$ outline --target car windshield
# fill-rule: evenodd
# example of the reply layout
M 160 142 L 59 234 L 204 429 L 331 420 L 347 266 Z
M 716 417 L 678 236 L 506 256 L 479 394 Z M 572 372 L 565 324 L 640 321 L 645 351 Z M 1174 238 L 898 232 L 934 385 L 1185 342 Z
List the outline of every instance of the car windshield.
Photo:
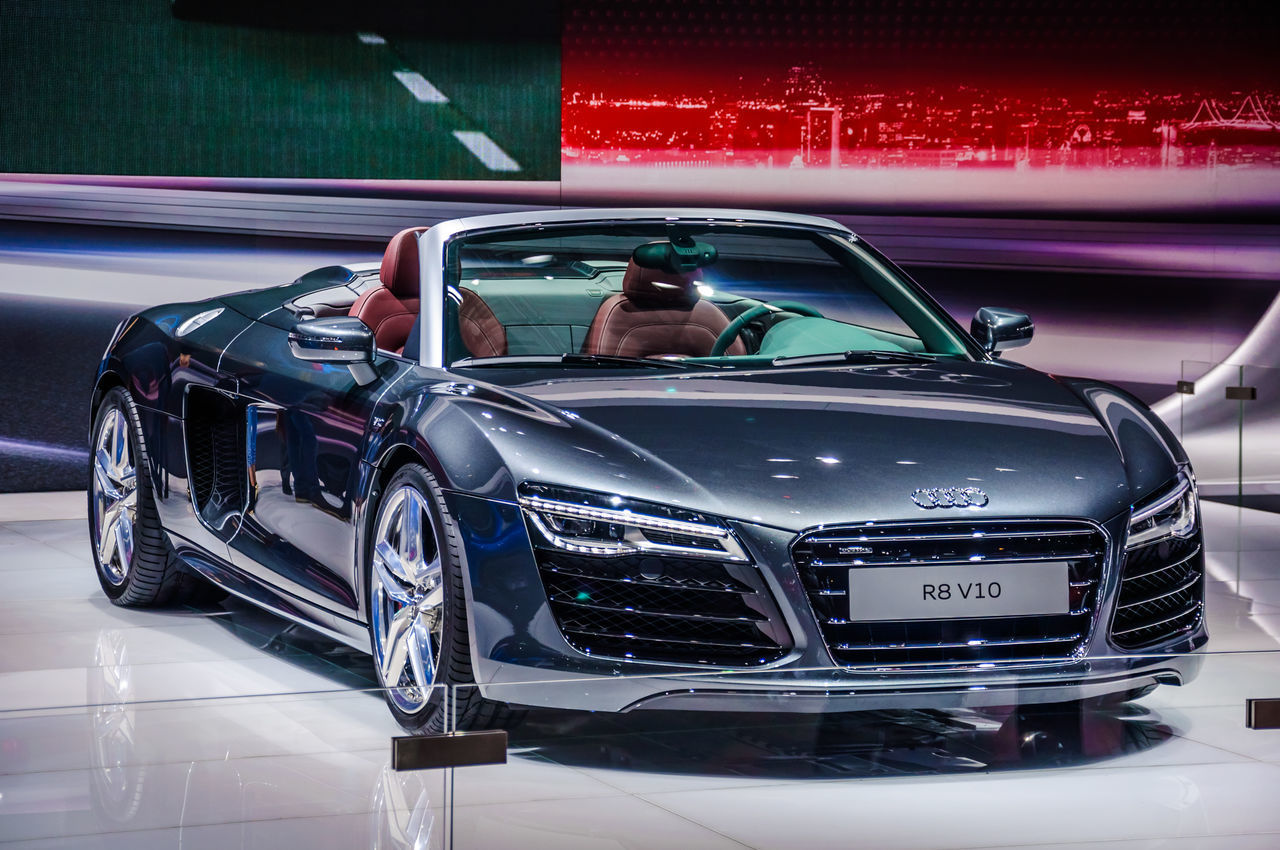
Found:
M 462 237 L 450 247 L 445 362 L 462 367 L 510 364 L 620 366 L 658 360 L 676 367 L 782 366 L 865 359 L 923 359 L 970 356 L 970 349 L 954 325 L 923 295 L 876 254 L 849 234 L 790 226 L 705 221 L 631 222 L 515 229 Z

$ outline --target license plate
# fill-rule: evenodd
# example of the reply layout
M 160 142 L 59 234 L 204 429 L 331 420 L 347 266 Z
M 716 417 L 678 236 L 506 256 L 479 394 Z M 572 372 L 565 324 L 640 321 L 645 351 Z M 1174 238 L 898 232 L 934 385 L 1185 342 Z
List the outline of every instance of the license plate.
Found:
M 850 619 L 856 621 L 923 620 L 1063 614 L 1069 612 L 1069 574 L 1067 561 L 989 564 L 973 563 L 963 565 L 853 568 L 849 572 Z

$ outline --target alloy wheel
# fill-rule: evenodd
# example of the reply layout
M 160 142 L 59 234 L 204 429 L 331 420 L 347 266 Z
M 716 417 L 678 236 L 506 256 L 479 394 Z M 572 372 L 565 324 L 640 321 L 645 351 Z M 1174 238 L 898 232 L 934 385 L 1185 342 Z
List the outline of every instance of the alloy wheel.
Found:
M 371 585 L 371 610 L 375 661 L 393 704 L 405 714 L 417 713 L 427 704 L 431 686 L 435 683 L 444 612 L 444 592 L 441 555 L 423 494 L 412 485 L 404 485 L 389 493 L 383 501 L 373 539 Z
M 94 542 L 102 575 L 113 585 L 123 585 L 133 560 L 134 533 L 137 517 L 137 469 L 129 434 L 129 423 L 122 408 L 113 407 L 103 419 L 95 444 L 92 479 L 95 538 Z

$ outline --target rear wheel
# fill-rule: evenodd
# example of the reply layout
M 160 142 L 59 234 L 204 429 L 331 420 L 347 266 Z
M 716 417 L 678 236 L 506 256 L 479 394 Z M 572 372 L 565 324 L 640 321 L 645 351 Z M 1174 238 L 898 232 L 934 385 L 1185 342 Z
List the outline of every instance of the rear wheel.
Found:
M 482 698 L 474 684 L 457 528 L 428 469 L 412 463 L 395 472 L 379 499 L 366 554 L 370 635 L 376 669 L 391 711 L 403 727 L 412 732 L 435 733 L 446 730 L 445 686 L 459 686 L 455 707 L 457 729 L 502 728 L 518 719 L 509 706 Z
M 131 397 L 125 389 L 117 386 L 106 393 L 95 418 L 90 460 L 89 515 L 90 535 L 97 576 L 106 595 L 119 606 L 140 607 L 163 604 L 186 591 L 196 580 L 185 573 L 171 551 L 163 531 L 146 471 L 149 467 L 139 416 Z

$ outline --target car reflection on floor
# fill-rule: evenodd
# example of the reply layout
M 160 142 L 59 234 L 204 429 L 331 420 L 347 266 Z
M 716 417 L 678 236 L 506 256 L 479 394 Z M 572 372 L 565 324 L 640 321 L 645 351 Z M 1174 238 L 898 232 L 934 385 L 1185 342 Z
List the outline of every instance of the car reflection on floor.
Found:
M 650 712 L 611 718 L 548 711 L 530 712 L 523 727 L 511 733 L 511 745 L 562 765 L 663 773 L 803 779 L 840 779 L 1085 765 L 1156 747 L 1174 734 L 1158 715 L 1136 703 L 1113 706 L 1086 704 L 1011 707 L 978 711 L 875 711 L 816 716 L 782 716 L 705 713 Z
M 263 822 L 297 811 L 366 813 L 341 822 L 344 838 L 356 846 L 426 850 L 443 846 L 443 774 L 438 771 L 396 772 L 390 768 L 386 747 L 355 741 L 351 750 L 318 745 L 306 725 L 318 707 L 340 713 L 381 702 L 375 692 L 359 691 L 259 699 L 201 700 L 154 705 L 137 699 L 126 631 L 106 628 L 99 633 L 86 691 L 93 828 L 109 831 L 163 828 L 178 831 L 178 846 L 262 846 Z M 1095 703 L 1015 707 L 978 711 L 883 711 L 800 717 L 710 713 L 647 712 L 614 716 L 565 711 L 533 710 L 511 737 L 512 759 L 537 760 L 550 769 L 587 767 L 637 772 L 760 777 L 787 780 L 845 779 L 1086 765 L 1149 749 L 1174 736 L 1157 714 L 1138 705 Z M 341 658 L 309 656 L 307 637 L 284 621 L 232 604 L 219 620 L 255 646 L 311 668 L 342 671 Z M 171 761 L 175 753 L 190 753 L 183 761 Z M 359 676 L 359 664 L 345 674 Z M 173 740 L 185 728 L 186 741 Z
M 307 800 L 342 811 L 367 809 L 367 819 L 347 819 L 343 831 L 351 846 L 429 850 L 441 847 L 439 773 L 393 771 L 389 759 L 360 759 L 360 753 L 313 753 L 309 759 L 289 751 L 274 757 L 261 755 L 249 724 L 229 723 L 205 743 L 203 756 L 176 763 L 164 763 L 165 736 L 173 732 L 174 714 L 197 714 L 179 702 L 164 706 L 137 704 L 126 633 L 109 628 L 100 632 L 87 685 L 87 715 L 91 733 L 89 755 L 92 822 L 103 832 L 157 828 L 177 830 L 176 847 L 266 846 L 256 832 L 262 821 L 279 817 L 282 808 Z M 261 717 L 261 709 L 288 711 L 290 702 L 254 706 L 238 713 L 236 704 L 223 705 L 221 719 Z M 210 832 L 210 826 L 229 826 L 240 833 L 229 841 L 226 828 Z M 262 635 L 242 628 L 241 635 Z M 344 779 L 348 774 L 357 777 L 354 784 Z M 363 800 L 358 789 L 369 788 Z
M 512 750 L 564 765 L 665 773 L 815 779 L 921 774 L 1084 765 L 1155 747 L 1175 734 L 1157 713 L 1139 703 L 1095 700 L 1082 703 L 1010 706 L 981 709 L 852 712 L 826 715 L 777 715 L 734 712 L 641 711 L 623 715 L 542 709 L 529 710 L 523 723 L 509 733 Z M 261 649 L 352 687 L 376 688 L 369 657 L 255 607 L 231 599 L 210 608 L 220 625 Z
M 901 838 L 867 846 L 938 847 L 937 822 L 963 822 L 965 847 L 1180 835 L 1196 838 L 1280 830 L 1280 812 L 1267 803 L 1276 753 L 1267 734 L 1242 729 L 1243 698 L 1279 693 L 1280 581 L 1275 581 L 1277 515 L 1207 504 L 1210 627 L 1217 648 L 1191 688 L 1164 688 L 1129 705 L 936 712 L 867 712 L 826 717 L 648 712 L 620 715 L 532 710 L 511 737 L 508 764 L 457 770 L 455 795 L 446 797 L 441 771 L 396 773 L 388 769 L 388 740 L 402 732 L 386 711 L 367 656 L 232 598 L 192 608 L 121 612 L 100 597 L 84 540 L 84 519 L 0 523 L 0 626 L 6 648 L 0 673 L 0 837 L 86 847 L 444 847 L 448 828 L 456 826 L 458 847 L 638 848 L 740 846 L 726 833 L 742 834 L 745 846 L 825 846 L 854 813 L 868 835 Z M 922 821 L 902 816 L 915 810 L 934 813 Z M 812 839 L 781 842 L 782 830 Z

